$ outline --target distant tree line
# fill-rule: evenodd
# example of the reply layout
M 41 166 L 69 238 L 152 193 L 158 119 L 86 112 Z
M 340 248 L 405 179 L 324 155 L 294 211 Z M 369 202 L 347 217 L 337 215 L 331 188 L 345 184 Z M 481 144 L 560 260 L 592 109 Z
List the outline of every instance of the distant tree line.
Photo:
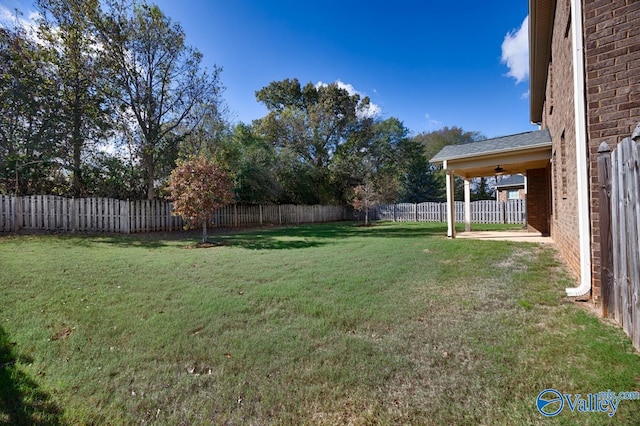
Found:
M 357 186 L 370 188 L 381 202 L 441 201 L 444 197 L 444 172 L 427 161 L 445 145 L 477 142 L 483 135 L 453 127 L 414 135 L 395 117 L 383 119 L 371 113 L 370 100 L 334 84 L 301 84 L 296 78 L 273 82 L 256 92 L 256 99 L 267 107 L 267 115 L 251 123 L 231 124 L 222 96 L 221 67 L 204 68 L 200 51 L 186 43 L 186 32 L 155 5 L 131 0 L 37 0 L 39 15 L 33 29 L 16 24 L 12 28 L 0 27 L 0 194 L 54 194 L 68 196 L 98 196 L 131 199 L 163 197 L 168 194 L 167 181 L 178 161 L 205 155 L 228 170 L 233 180 L 235 200 L 244 203 L 343 204 L 352 201 Z M 490 198 L 492 194 L 484 180 L 473 184 L 474 198 Z M 457 182 L 457 191 L 461 194 L 462 184 Z

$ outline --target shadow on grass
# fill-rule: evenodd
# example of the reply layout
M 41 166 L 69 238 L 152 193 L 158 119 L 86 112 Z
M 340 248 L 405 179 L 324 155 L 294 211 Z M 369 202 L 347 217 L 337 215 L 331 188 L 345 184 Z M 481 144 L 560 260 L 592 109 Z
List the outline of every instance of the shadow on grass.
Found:
M 235 246 L 250 250 L 277 250 L 300 249 L 324 246 L 328 242 L 314 241 L 304 239 L 280 240 L 276 238 L 270 237 L 251 235 L 245 236 L 235 235 L 233 236 L 219 237 L 218 240 L 223 241 L 223 244 L 227 246 Z
M 446 236 L 447 229 L 446 224 L 436 223 L 410 223 L 388 222 L 376 222 L 372 225 L 366 226 L 360 222 L 340 222 L 338 223 L 303 225 L 291 229 L 290 234 L 298 237 L 328 239 L 339 239 L 355 237 L 362 238 L 372 237 L 375 238 L 410 238 L 434 236 Z
M 353 238 L 410 238 L 436 236 L 446 236 L 446 224 L 444 227 L 435 225 L 426 227 L 407 224 L 375 224 L 371 226 L 363 226 L 359 223 L 349 222 L 340 222 L 336 223 L 300 225 L 293 227 L 272 228 L 265 230 L 257 230 L 231 233 L 227 235 L 217 235 L 212 238 L 222 242 L 226 245 L 256 250 L 267 249 L 297 249 L 322 246 L 329 244 L 333 244 L 342 239 Z
M 280 227 L 275 226 L 241 229 L 223 229 L 217 228 L 209 229 L 209 240 L 214 246 L 204 248 L 214 250 L 219 246 L 234 246 L 254 250 L 268 250 L 301 249 L 321 246 L 334 243 L 338 240 L 355 237 L 360 238 L 409 238 L 437 236 L 446 237 L 446 224 L 438 223 L 421 224 L 409 223 L 377 222 L 370 226 L 365 226 L 360 222 L 333 222 Z M 134 234 L 66 234 L 57 236 L 78 247 L 91 247 L 97 244 L 105 244 L 125 248 L 137 247 L 148 249 L 160 249 L 166 247 L 177 247 L 194 246 L 201 241 L 201 230 L 191 231 L 158 232 Z
M 56 405 L 50 401 L 50 396 L 39 388 L 36 382 L 17 368 L 16 363 L 21 359 L 14 352 L 13 344 L 2 327 L 0 327 L 0 425 L 27 425 L 38 424 L 57 425 L 61 424 L 62 411 Z M 30 360 L 20 360 L 26 362 Z

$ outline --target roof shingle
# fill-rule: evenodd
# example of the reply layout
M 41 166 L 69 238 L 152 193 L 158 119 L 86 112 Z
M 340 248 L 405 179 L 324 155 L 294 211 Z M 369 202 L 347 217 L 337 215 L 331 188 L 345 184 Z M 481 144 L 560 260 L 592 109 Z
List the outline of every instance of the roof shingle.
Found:
M 495 188 L 498 188 L 512 186 L 517 186 L 524 185 L 524 177 L 525 176 L 517 174 L 519 175 L 511 175 L 507 177 L 502 178 L 499 183 L 495 185 Z
M 457 159 L 510 151 L 516 151 L 520 149 L 525 149 L 537 146 L 551 146 L 551 137 L 547 128 L 543 130 L 535 131 L 511 135 L 464 144 L 444 146 L 429 162 L 436 163 L 441 163 L 445 160 Z

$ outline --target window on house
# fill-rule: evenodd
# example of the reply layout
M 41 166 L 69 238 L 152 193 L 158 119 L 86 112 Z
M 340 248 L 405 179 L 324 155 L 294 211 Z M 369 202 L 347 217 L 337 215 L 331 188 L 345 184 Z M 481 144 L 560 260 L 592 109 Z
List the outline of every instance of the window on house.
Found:
M 507 199 L 510 200 L 515 200 L 519 199 L 519 190 L 515 189 L 517 190 L 508 190 L 507 193 Z

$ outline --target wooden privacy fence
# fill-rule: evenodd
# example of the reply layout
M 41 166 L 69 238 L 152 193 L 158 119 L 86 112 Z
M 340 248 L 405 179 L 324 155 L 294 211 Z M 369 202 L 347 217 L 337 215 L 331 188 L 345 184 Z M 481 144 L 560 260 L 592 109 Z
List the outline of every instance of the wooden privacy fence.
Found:
M 604 141 L 599 148 L 598 173 L 600 188 L 600 209 L 599 213 L 601 244 L 601 288 L 603 316 L 613 318 L 631 338 L 636 349 L 640 350 L 640 320 L 639 316 L 640 290 L 640 124 L 630 138 L 626 138 L 612 152 Z
M 331 222 L 347 220 L 351 218 L 352 208 L 347 206 L 321 205 L 230 205 L 217 211 L 214 216 L 214 222 L 217 226 L 228 228 L 245 227 L 266 224 L 277 224 L 279 225 L 324 222 Z
M 0 195 L 0 232 L 23 230 L 130 233 L 181 230 L 185 222 L 181 217 L 172 216 L 172 206 L 170 202 L 159 200 L 121 200 L 106 198 L 83 198 L 73 199 L 55 196 L 29 196 L 17 197 Z M 218 227 L 237 228 L 273 224 L 281 225 L 349 220 L 356 219 L 350 206 L 308 205 L 229 205 L 214 213 L 213 221 Z M 446 203 L 405 203 L 378 206 L 369 213 L 372 220 L 391 220 L 401 222 L 446 222 Z M 511 200 L 506 202 L 488 201 L 477 201 L 472 203 L 472 223 L 526 223 L 525 200 Z M 464 222 L 463 202 L 456 202 L 456 221 Z
M 447 222 L 446 203 L 426 202 L 416 204 L 410 203 L 379 205 L 369 213 L 373 220 L 389 220 L 401 222 Z M 526 201 L 522 200 L 510 200 L 503 202 L 492 200 L 487 200 L 471 202 L 471 217 L 472 223 L 506 224 L 526 224 Z M 464 201 L 455 201 L 456 222 L 464 222 Z
M 32 196 L 14 197 L 0 195 L 0 230 L 4 232 L 22 230 L 101 232 L 125 233 L 159 231 L 178 229 L 183 225 L 182 218 L 171 216 L 171 203 L 159 200 L 141 200 L 127 201 L 100 197 L 71 199 L 57 196 Z
M 172 216 L 172 203 L 162 200 L 140 200 L 128 201 L 105 198 L 86 198 L 72 199 L 54 196 L 32 196 L 16 197 L 0 195 L 0 232 L 24 230 L 132 233 L 143 232 L 182 230 L 185 221 L 180 217 Z M 280 225 L 348 220 L 353 217 L 351 213 L 352 209 L 346 206 L 262 205 L 230 205 L 216 211 L 212 221 L 219 227 L 234 228 L 272 224 Z

